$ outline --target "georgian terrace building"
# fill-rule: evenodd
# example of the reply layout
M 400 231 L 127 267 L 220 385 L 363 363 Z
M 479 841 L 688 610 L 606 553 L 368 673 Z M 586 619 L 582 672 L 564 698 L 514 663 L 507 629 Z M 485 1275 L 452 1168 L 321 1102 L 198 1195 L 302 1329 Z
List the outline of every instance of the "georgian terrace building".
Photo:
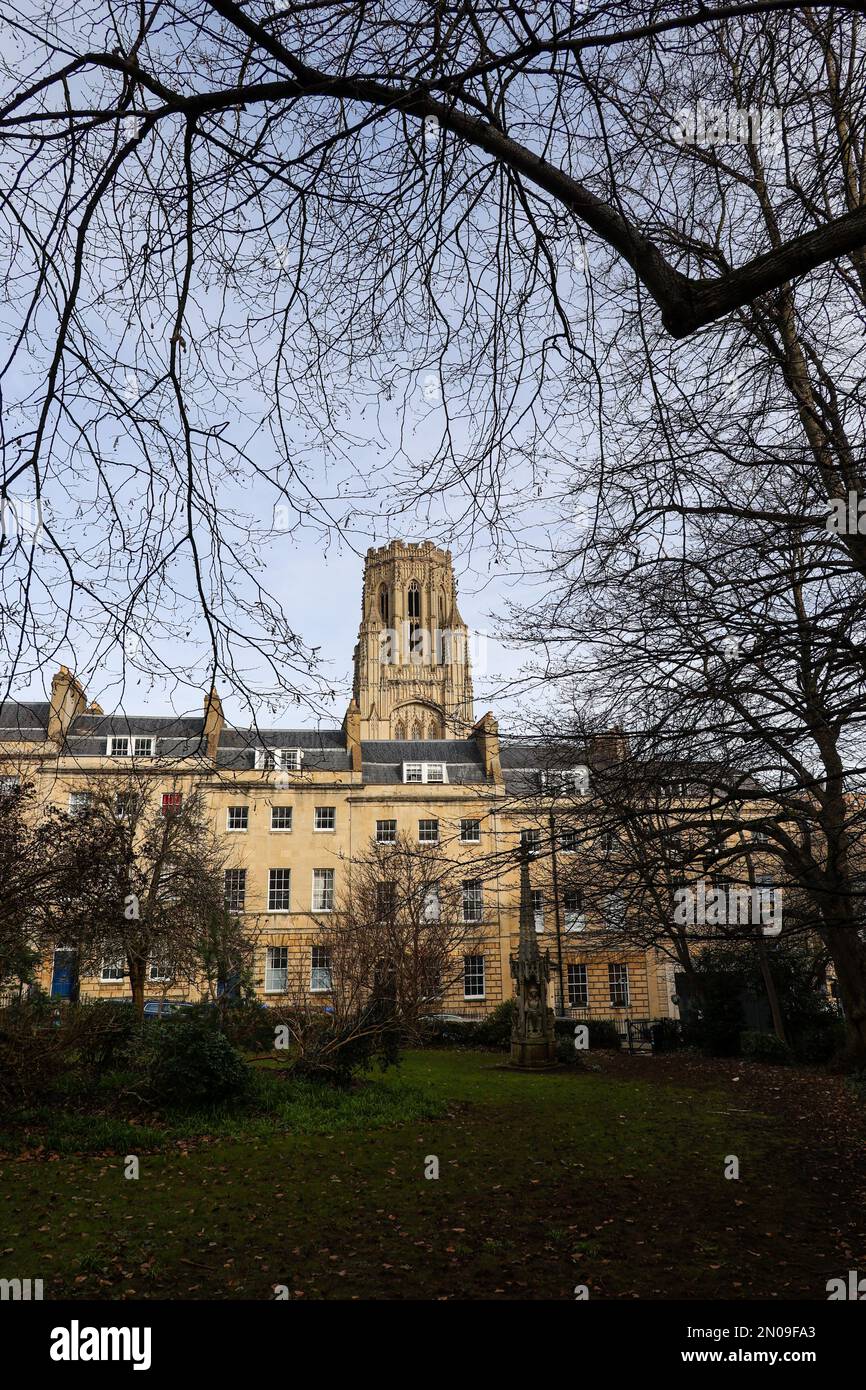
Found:
M 226 894 L 229 905 L 255 923 L 257 992 L 264 1001 L 278 1002 L 298 970 L 313 994 L 327 994 L 329 963 L 314 942 L 318 920 L 338 904 L 342 877 L 373 842 L 388 843 L 403 834 L 420 844 L 444 843 L 460 871 L 464 920 L 474 928 L 475 946 L 455 967 L 456 982 L 438 1007 L 472 1016 L 484 1014 L 512 993 L 509 963 L 519 930 L 518 846 L 531 834 L 521 803 L 538 797 L 537 749 L 527 744 L 501 742 L 493 714 L 474 720 L 468 631 L 459 613 L 451 556 L 428 543 L 395 543 L 367 552 L 352 698 L 341 728 L 245 730 L 228 728 L 216 690 L 207 695 L 200 718 L 104 714 L 65 666 L 54 676 L 49 703 L 9 703 L 0 708 L 0 756 L 5 774 L 35 782 L 40 797 L 74 813 L 97 784 L 114 779 L 120 787 L 131 771 L 150 780 L 165 812 L 196 787 L 202 788 L 226 850 Z M 562 960 L 563 999 L 554 968 L 551 1003 L 580 1017 L 615 1019 L 623 1031 L 627 1020 L 671 1015 L 672 972 L 654 952 L 613 949 L 584 910 L 573 867 L 577 846 L 563 836 L 560 855 L 573 861 L 562 900 L 551 904 L 549 887 L 535 889 L 535 923 L 541 944 Z M 122 961 L 105 960 L 100 977 L 80 979 L 80 997 L 129 995 Z M 58 997 L 70 992 L 75 963 L 59 940 L 39 983 Z M 197 998 L 196 987 L 167 985 L 154 961 L 149 995 Z

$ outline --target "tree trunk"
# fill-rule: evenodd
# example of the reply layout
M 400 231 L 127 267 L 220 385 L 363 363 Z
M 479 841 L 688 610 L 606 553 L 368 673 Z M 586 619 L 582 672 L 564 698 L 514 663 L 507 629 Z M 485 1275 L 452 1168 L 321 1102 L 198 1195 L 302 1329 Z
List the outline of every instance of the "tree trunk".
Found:
M 146 964 L 145 960 L 130 957 L 128 961 L 130 981 L 134 1009 L 140 1020 L 144 1017 Z
M 778 994 L 772 973 L 765 940 L 759 928 L 757 947 L 761 973 L 770 1009 L 775 1034 L 781 1042 L 787 1044 L 787 1039 Z
M 844 1066 L 866 1065 L 866 962 L 863 947 L 853 926 L 841 927 L 825 927 L 821 934 L 831 954 L 839 987 L 839 992 L 844 1012 L 847 1037 L 844 1049 L 839 1060 Z

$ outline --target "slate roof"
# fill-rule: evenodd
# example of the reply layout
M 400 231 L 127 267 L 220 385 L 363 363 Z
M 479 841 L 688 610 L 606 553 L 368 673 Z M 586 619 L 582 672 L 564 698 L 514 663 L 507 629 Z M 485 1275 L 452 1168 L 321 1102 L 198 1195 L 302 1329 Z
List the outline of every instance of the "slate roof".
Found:
M 462 740 L 413 740 L 361 741 L 363 776 L 365 783 L 384 785 L 403 784 L 402 762 L 438 762 L 447 764 L 448 784 L 485 784 L 483 768 L 477 744 L 473 738 Z
M 46 740 L 49 709 L 49 702 L 20 702 L 8 701 L 0 704 L 0 740 L 11 741 L 42 741 Z
M 68 752 L 77 758 L 104 757 L 109 735 L 152 735 L 157 758 L 199 758 L 204 755 L 203 716 L 110 715 L 83 713 L 74 719 L 67 738 Z M 364 783 L 376 785 L 402 785 L 402 762 L 445 762 L 449 785 L 485 785 L 479 745 L 473 736 L 462 739 L 432 740 L 363 740 L 361 746 Z M 225 727 L 217 756 L 217 768 L 241 771 L 254 768 L 256 747 L 303 749 L 302 770 L 344 772 L 352 769 L 342 729 L 234 729 Z M 501 737 L 500 754 L 506 792 L 512 796 L 535 795 L 540 791 L 538 769 L 545 766 L 575 767 L 589 762 L 586 752 L 573 745 L 564 745 L 554 752 L 537 742 Z M 47 738 L 49 702 L 8 701 L 0 704 L 0 742 L 26 741 L 43 744 Z M 716 762 L 645 762 L 642 770 L 651 777 L 668 780 L 676 778 L 690 785 L 697 795 L 713 782 L 714 772 L 724 781 L 724 770 Z M 759 783 L 744 774 L 740 790 L 760 791 Z

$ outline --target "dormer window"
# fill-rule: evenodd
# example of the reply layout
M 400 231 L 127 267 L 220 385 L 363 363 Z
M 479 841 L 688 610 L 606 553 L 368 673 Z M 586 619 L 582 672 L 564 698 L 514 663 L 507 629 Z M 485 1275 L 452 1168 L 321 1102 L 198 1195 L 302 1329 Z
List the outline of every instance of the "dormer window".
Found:
M 276 749 L 256 748 L 254 756 L 254 765 L 257 770 L 272 771 L 277 769 L 287 771 L 299 771 L 301 767 L 302 755 L 302 750 L 296 748 L 292 749 Z
M 440 762 L 403 762 L 403 783 L 443 784 L 447 782 L 447 768 L 445 764 Z
M 131 756 L 136 757 L 154 757 L 155 740 L 154 736 L 125 736 L 109 736 L 107 743 L 107 754 L 111 757 L 126 758 Z
M 540 780 L 542 789 L 552 796 L 571 795 L 587 795 L 589 791 L 589 770 L 587 766 L 582 765 L 572 768 L 540 772 Z

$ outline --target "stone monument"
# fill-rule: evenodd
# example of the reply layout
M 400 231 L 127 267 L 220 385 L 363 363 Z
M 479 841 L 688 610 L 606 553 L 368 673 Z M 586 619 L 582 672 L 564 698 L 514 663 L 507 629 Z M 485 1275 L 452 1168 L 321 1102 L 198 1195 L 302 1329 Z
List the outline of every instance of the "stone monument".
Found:
M 525 848 L 521 853 L 520 880 L 520 924 L 518 953 L 511 957 L 511 974 L 515 984 L 516 1006 L 511 1038 L 510 1066 L 531 1069 L 542 1069 L 557 1065 L 554 1012 L 547 1004 L 547 991 L 551 968 L 549 952 L 540 953 L 535 932 L 528 867 L 529 853 Z

